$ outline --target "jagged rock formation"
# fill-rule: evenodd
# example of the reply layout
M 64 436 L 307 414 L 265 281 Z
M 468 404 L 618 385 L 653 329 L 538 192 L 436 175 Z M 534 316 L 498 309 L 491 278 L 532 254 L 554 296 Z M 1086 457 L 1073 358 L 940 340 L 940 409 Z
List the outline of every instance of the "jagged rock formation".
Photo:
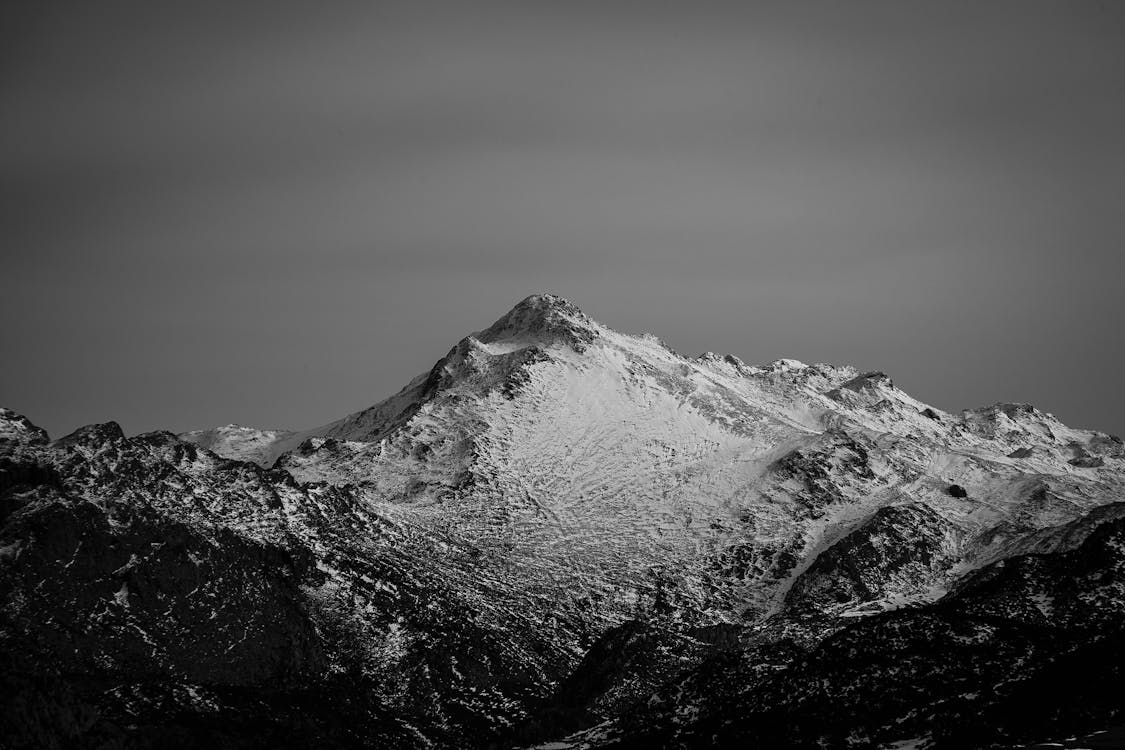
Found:
M 727 652 L 712 657 L 614 719 L 554 745 L 558 748 L 725 747 L 1010 747 L 1051 737 L 1064 737 L 1121 722 L 1125 711 L 1125 651 L 1125 524 L 1117 511 L 1091 531 L 1074 550 L 1017 556 L 991 564 L 968 576 L 939 602 L 889 611 L 854 622 L 809 648 L 785 652 L 786 640 Z M 1057 535 L 1069 537 L 1077 530 L 1070 524 Z
M 464 338 L 428 371 L 387 400 L 313 430 L 283 431 L 238 427 L 126 437 L 115 424 L 90 426 L 54 442 L 22 416 L 0 411 L 0 619 L 7 701 L 0 726 L 12 746 L 195 744 L 301 746 L 487 747 L 553 741 L 563 746 L 697 744 L 712 736 L 732 744 L 861 746 L 925 736 L 953 743 L 935 728 L 954 704 L 1007 716 L 1011 697 L 972 698 L 1007 670 L 1033 681 L 1005 678 L 1026 700 L 1037 676 L 1095 661 L 1121 623 L 1117 537 L 1125 452 L 1117 437 L 1069 428 L 1029 405 L 1000 405 L 951 415 L 911 398 L 882 373 L 784 359 L 756 368 L 732 356 L 681 357 L 652 336 L 626 336 L 601 325 L 561 298 L 543 295 L 527 298 L 486 330 Z M 1064 710 L 1067 723 L 1110 721 L 1115 714 L 1104 700 L 1095 711 Z M 871 707 L 827 720 L 825 706 L 863 700 Z M 893 677 L 879 654 L 899 654 L 912 667 Z M 913 654 L 944 642 L 949 664 Z M 997 718 L 996 741 L 1021 736 Z M 932 675 L 908 690 L 902 681 Z

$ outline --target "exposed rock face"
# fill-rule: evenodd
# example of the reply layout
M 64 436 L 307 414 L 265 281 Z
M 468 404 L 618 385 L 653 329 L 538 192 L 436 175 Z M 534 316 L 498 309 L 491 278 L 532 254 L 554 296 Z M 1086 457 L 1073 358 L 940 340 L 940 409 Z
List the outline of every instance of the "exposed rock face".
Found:
M 786 608 L 797 614 L 810 610 L 816 613 L 824 613 L 843 606 L 850 607 L 883 600 L 890 596 L 900 596 L 909 601 L 911 594 L 925 599 L 929 585 L 958 559 L 948 552 L 956 547 L 956 541 L 946 538 L 955 532 L 947 521 L 928 507 L 914 504 L 881 507 L 873 516 L 816 557 L 814 561 L 793 583 L 786 595 Z
M 89 501 L 49 505 L 40 513 L 21 515 L 11 529 L 32 542 L 12 552 L 17 564 L 6 584 L 16 590 L 36 592 L 6 611 L 20 636 L 34 644 L 35 649 L 83 670 L 102 670 L 137 680 L 176 674 L 188 681 L 232 685 L 272 682 L 281 687 L 323 667 L 324 658 L 310 621 L 303 610 L 298 586 L 313 563 L 304 549 L 299 557 L 280 547 L 256 543 L 221 527 L 210 535 L 141 508 L 123 507 L 108 511 Z M 36 574 L 50 568 L 64 560 L 65 574 L 41 579 Z
M 946 743 L 1023 737 L 1009 718 L 1016 700 L 1034 700 L 1035 687 L 1091 664 L 1109 686 L 1119 674 L 1097 659 L 1120 648 L 1118 531 L 1125 465 L 1120 439 L 1069 427 L 1027 405 L 1000 405 L 953 415 L 918 402 L 878 372 L 784 359 L 756 368 L 730 355 L 679 356 L 653 336 L 625 336 L 601 325 L 561 298 L 538 294 L 457 346 L 393 397 L 318 428 L 291 432 L 238 427 L 126 437 L 115 423 L 85 427 L 55 442 L 19 414 L 0 410 L 0 632 L 5 696 L 0 732 L 13 747 L 205 745 L 229 746 L 488 747 L 555 741 L 577 746 L 730 744 L 862 746 L 926 735 Z M 1065 702 L 1038 729 L 1112 721 L 1115 710 L 1105 698 L 1084 712 Z M 996 719 L 992 728 L 960 719 L 977 710 Z
M 607 748 L 676 747 L 887 747 L 913 743 L 932 748 L 1005 747 L 1115 725 L 1125 713 L 1123 655 L 1125 643 L 1125 524 L 1120 519 L 1103 523 L 1074 551 L 1016 557 L 983 568 L 939 602 L 891 611 L 857 621 L 803 651 L 781 652 L 782 642 L 716 655 L 613 720 L 570 738 L 559 747 Z
M 268 737 L 275 746 L 424 746 L 429 742 L 450 745 L 489 735 L 505 706 L 472 711 L 503 694 L 513 707 L 529 702 L 545 676 L 528 672 L 543 663 L 544 655 L 522 651 L 532 639 L 511 625 L 482 628 L 465 596 L 442 575 L 443 566 L 412 566 L 410 534 L 388 519 L 366 511 L 351 492 L 326 486 L 299 486 L 288 474 L 218 457 L 164 432 L 126 438 L 111 429 L 86 429 L 75 439 L 48 444 L 36 437 L 7 445 L 4 502 L 8 511 L 0 538 L 0 590 L 6 703 L 0 715 L 0 734 L 17 747 L 65 747 L 93 743 L 155 746 L 167 743 L 260 746 Z M 434 702 L 447 704 L 447 715 L 432 715 Z
M 5 447 L 12 448 L 25 444 L 36 445 L 47 443 L 49 439 L 48 434 L 25 417 L 9 409 L 0 407 L 0 441 L 4 441 Z
M 561 343 L 581 354 L 598 337 L 599 325 L 583 313 L 577 306 L 555 295 L 530 295 L 478 336 L 481 343 L 490 344 L 522 338 L 526 338 L 548 346 Z

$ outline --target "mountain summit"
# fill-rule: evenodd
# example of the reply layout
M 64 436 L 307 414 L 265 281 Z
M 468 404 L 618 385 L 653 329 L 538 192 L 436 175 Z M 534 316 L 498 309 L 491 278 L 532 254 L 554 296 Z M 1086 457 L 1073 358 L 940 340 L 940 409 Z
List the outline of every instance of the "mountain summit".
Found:
M 601 326 L 584 314 L 577 306 L 562 298 L 551 294 L 542 294 L 527 297 L 475 338 L 484 344 L 499 345 L 503 342 L 531 341 L 546 345 L 562 342 L 579 352 L 597 336 Z
M 135 745 L 166 736 L 199 743 L 221 737 L 304 745 L 461 747 L 553 741 L 553 747 L 690 746 L 715 742 L 777 746 L 870 746 L 923 736 L 965 747 L 965 735 L 943 735 L 960 702 L 1003 679 L 1018 693 L 1076 660 L 1111 654 L 1125 599 L 1118 590 L 1125 450 L 1117 437 L 1068 427 L 1030 406 L 998 405 L 952 415 L 914 399 L 883 373 L 786 359 L 755 367 L 731 355 L 680 356 L 652 336 L 627 336 L 598 323 L 561 297 L 536 294 L 455 347 L 389 398 L 311 430 L 284 431 L 228 426 L 174 436 L 163 431 L 129 438 L 103 424 L 53 442 L 23 417 L 0 411 L 0 493 L 5 515 L 0 545 L 10 693 L 39 706 L 34 714 L 8 713 L 5 728 L 56 746 L 104 736 Z M 990 737 L 1023 737 L 1007 712 L 1016 699 L 989 692 Z M 821 703 L 853 701 L 844 718 L 813 727 L 791 711 L 829 712 Z M 858 645 L 912 666 L 901 674 L 872 656 L 866 667 L 848 662 Z M 1112 719 L 1112 707 L 1095 702 L 1077 725 Z M 801 680 L 805 668 L 818 674 L 817 691 Z M 950 658 L 933 660 L 935 638 Z

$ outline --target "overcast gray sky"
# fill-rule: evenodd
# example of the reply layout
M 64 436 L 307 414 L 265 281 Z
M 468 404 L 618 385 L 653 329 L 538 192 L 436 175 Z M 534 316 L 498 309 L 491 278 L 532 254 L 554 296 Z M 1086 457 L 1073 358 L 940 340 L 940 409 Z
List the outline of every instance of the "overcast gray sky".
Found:
M 117 419 L 129 433 L 229 423 L 300 429 L 377 402 L 530 292 L 556 291 L 613 328 L 654 332 L 684 354 L 713 350 L 760 363 L 784 356 L 885 370 L 915 396 L 950 411 L 1002 400 L 1031 402 L 1072 424 L 1123 433 L 1121 298 L 1125 242 L 1125 4 L 1110 2 L 755 3 L 479 2 L 424 3 L 150 2 L 6 2 L 0 12 L 0 352 L 0 401 L 59 435 L 83 423 Z

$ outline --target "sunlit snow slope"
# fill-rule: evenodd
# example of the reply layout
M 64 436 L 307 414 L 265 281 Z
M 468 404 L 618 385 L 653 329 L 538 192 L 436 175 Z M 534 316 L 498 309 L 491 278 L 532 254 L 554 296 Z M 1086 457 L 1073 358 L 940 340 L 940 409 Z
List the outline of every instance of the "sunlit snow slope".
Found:
M 501 566 L 502 579 L 527 594 L 572 600 L 598 620 L 615 621 L 648 606 L 665 607 L 687 621 L 751 620 L 778 611 L 791 587 L 820 552 L 874 520 L 880 508 L 920 509 L 929 533 L 926 564 L 912 562 L 872 589 L 831 602 L 830 609 L 854 615 L 940 595 L 950 579 L 998 556 L 1029 532 L 1069 521 L 1110 498 L 1122 482 L 1121 441 L 1104 434 L 1074 430 L 1027 405 L 1000 405 L 951 416 L 900 392 L 884 374 L 784 360 L 753 368 L 730 356 L 682 357 L 651 336 L 629 336 L 610 330 L 559 297 L 531 296 L 487 329 L 464 339 L 433 367 L 392 398 L 315 431 L 276 463 L 300 480 L 359 485 L 372 503 L 425 528 L 439 528 L 478 551 L 480 567 Z M 815 596 L 816 587 L 803 580 L 789 598 Z M 954 483 L 965 488 L 965 498 L 949 494 Z

